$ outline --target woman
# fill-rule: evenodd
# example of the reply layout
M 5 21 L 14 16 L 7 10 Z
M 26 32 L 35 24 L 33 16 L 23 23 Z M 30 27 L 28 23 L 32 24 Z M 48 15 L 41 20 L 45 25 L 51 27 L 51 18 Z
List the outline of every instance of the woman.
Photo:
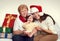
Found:
M 41 30 L 40 29 L 40 34 L 35 37 L 34 40 L 35 41 L 57 41 L 58 37 L 57 32 L 54 26 L 55 24 L 55 22 L 51 16 L 46 14 L 40 13 L 42 12 L 42 8 L 43 7 L 39 6 L 31 5 L 30 7 L 32 13 L 33 11 L 32 15 L 33 14 L 35 21 L 35 22 L 41 26 L 40 28 Z
M 16 18 L 13 29 L 13 36 L 12 40 L 15 41 L 33 41 L 33 37 L 29 37 L 25 34 L 23 30 L 24 30 L 22 26 L 23 23 L 26 22 L 26 18 L 28 15 L 28 7 L 24 4 L 23 4 L 18 7 L 18 11 L 20 15 L 20 16 Z

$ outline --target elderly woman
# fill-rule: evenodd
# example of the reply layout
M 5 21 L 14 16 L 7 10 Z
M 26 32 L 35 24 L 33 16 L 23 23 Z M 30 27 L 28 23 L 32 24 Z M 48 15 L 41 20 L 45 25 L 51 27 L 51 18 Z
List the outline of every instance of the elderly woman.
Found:
M 26 22 L 26 18 L 28 15 L 28 8 L 25 4 L 21 4 L 18 8 L 18 11 L 20 15 L 21 16 L 17 17 L 14 24 L 13 33 L 14 34 L 12 40 L 15 41 L 33 41 L 33 35 L 32 37 L 28 37 L 24 32 L 23 30 L 24 30 L 22 26 L 23 23 Z

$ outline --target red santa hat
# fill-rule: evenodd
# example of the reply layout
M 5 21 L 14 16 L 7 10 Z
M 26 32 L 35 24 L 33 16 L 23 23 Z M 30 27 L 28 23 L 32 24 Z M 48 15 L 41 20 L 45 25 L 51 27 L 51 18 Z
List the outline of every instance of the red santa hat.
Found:
M 42 11 L 42 7 L 39 5 L 31 5 L 30 8 L 30 12 L 32 13 L 37 12 L 41 12 L 39 13 L 41 16 Z

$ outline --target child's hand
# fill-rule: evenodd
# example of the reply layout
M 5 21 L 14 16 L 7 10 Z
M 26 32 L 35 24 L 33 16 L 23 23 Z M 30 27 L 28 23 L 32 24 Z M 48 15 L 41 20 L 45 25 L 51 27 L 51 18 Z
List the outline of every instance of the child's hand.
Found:
M 29 33 L 29 31 L 28 33 L 25 29 L 24 33 L 28 35 Z
M 42 29 L 38 26 L 39 27 L 35 27 L 35 29 L 40 30 Z

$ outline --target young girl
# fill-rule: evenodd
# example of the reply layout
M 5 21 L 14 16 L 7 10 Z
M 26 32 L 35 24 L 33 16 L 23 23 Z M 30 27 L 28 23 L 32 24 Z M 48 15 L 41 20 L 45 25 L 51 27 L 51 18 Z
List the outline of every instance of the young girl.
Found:
M 33 21 L 33 15 L 29 15 L 31 16 L 28 16 L 27 20 L 28 21 L 23 24 L 24 32 L 30 37 L 31 37 L 38 31 L 36 30 L 40 30 L 39 26 L 34 22 Z

